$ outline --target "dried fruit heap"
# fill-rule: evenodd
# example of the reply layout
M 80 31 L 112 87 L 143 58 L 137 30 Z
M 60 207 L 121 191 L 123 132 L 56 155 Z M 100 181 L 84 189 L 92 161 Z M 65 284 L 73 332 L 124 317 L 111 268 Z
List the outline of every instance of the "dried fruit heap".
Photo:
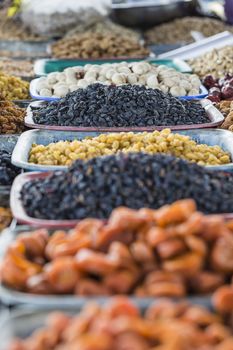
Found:
M 13 103 L 9 101 L 0 101 L 0 134 L 16 134 L 20 133 L 25 130 L 24 123 L 25 111 L 24 109 L 19 107 Z
M 12 100 L 19 100 L 28 99 L 29 97 L 29 83 L 19 78 L 5 74 L 4 73 L 0 71 L 0 88 L 1 96 L 3 99 Z
M 100 306 L 94 302 L 87 304 L 80 313 L 72 317 L 60 312 L 53 313 L 48 316 L 46 323 L 43 328 L 35 330 L 31 336 L 23 340 L 15 339 L 6 350 L 29 350 L 33 349 L 54 350 L 62 349 L 69 350 L 77 349 L 82 350 L 90 349 L 95 350 L 108 350 L 112 349 L 117 350 L 125 349 L 144 350 L 199 350 L 203 349 L 220 350 L 232 350 L 233 346 L 233 336 L 232 329 L 224 322 L 223 318 L 201 306 L 188 304 L 184 302 L 176 303 L 167 300 L 151 305 L 142 317 L 140 310 L 127 298 L 119 297 L 111 300 L 104 306 Z
M 29 162 L 38 164 L 49 165 L 71 165 L 75 160 L 80 159 L 86 160 L 96 157 L 120 153 L 141 152 L 152 154 L 161 153 L 165 153 L 185 159 L 191 162 L 195 162 L 201 165 L 217 165 L 226 164 L 231 162 L 230 155 L 218 146 L 210 146 L 198 143 L 193 140 L 188 136 L 182 135 L 177 133 L 173 133 L 168 129 L 164 129 L 162 132 L 156 131 L 152 133 L 145 132 L 143 133 L 115 133 L 101 134 L 95 137 L 87 137 L 81 140 L 67 141 L 60 141 L 46 145 L 40 144 L 33 144 L 29 156 Z
M 88 161 L 77 160 L 66 172 L 56 172 L 44 179 L 33 180 L 26 183 L 21 192 L 22 203 L 29 216 L 47 219 L 81 219 L 87 217 L 107 218 L 113 209 L 122 205 L 136 209 L 143 207 L 157 208 L 165 204 L 171 203 L 176 200 L 186 198 L 193 198 L 197 203 L 198 209 L 208 213 L 216 213 L 233 212 L 233 199 L 232 195 L 233 175 L 220 172 L 213 172 L 195 164 L 192 164 L 180 159 L 160 154 L 154 155 L 139 153 L 131 153 L 95 158 Z
M 12 217 L 11 212 L 9 208 L 0 207 L 0 232 L 6 228 L 11 223 Z
M 69 126 L 92 127 L 150 127 L 155 126 L 193 124 L 209 123 L 210 121 L 205 111 L 200 104 L 178 99 L 157 89 L 147 89 L 143 86 L 127 85 L 117 87 L 98 84 L 93 84 L 84 89 L 79 89 L 69 94 L 63 99 L 49 103 L 37 110 L 33 110 L 33 121 L 38 124 L 49 125 Z
M 156 210 L 147 209 L 133 210 L 122 207 L 115 209 L 111 214 L 107 223 L 96 219 L 84 219 L 76 227 L 68 233 L 60 230 L 55 232 L 50 236 L 47 231 L 42 229 L 31 233 L 18 236 L 8 249 L 2 264 L 2 280 L 4 284 L 14 289 L 18 289 L 28 293 L 45 294 L 73 294 L 85 296 L 124 294 L 132 294 L 142 297 L 183 297 L 187 295 L 208 294 L 214 292 L 225 283 L 229 283 L 229 279 L 233 274 L 233 222 L 225 223 L 223 219 L 218 216 L 206 216 L 196 210 L 195 203 L 187 199 Z M 220 302 L 217 307 L 224 305 Z
M 0 187 L 1 185 L 6 186 L 11 185 L 15 177 L 20 173 L 20 169 L 11 164 L 11 153 L 5 150 L 0 150 Z

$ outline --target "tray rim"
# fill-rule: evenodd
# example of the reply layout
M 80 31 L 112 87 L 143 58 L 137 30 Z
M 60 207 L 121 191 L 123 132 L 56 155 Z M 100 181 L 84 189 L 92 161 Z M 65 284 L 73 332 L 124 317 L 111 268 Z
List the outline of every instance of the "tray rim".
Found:
M 36 179 L 42 179 L 46 178 L 54 172 L 29 172 L 27 173 L 23 173 L 17 176 L 14 181 L 11 188 L 10 199 L 10 205 L 13 217 L 20 223 L 28 225 L 32 227 L 41 227 L 49 229 L 53 229 L 60 228 L 65 229 L 74 228 L 81 220 L 57 220 L 39 219 L 28 216 L 24 208 L 20 199 L 20 191 L 23 185 L 27 182 Z M 213 214 L 228 220 L 233 220 L 233 213 L 222 213 L 220 214 Z
M 160 131 L 166 128 L 173 130 L 185 130 L 200 129 L 213 128 L 219 126 L 223 123 L 224 119 L 223 115 L 213 104 L 210 100 L 206 99 L 201 99 L 200 103 L 205 110 L 210 120 L 210 123 L 195 124 L 187 125 L 168 125 L 162 126 L 140 127 L 87 127 L 65 126 L 38 124 L 33 121 L 33 112 L 31 107 L 35 107 L 43 104 L 44 101 L 32 101 L 26 109 L 26 115 L 24 121 L 25 126 L 34 129 L 50 130 L 59 131 L 68 131 L 91 132 L 110 132 L 145 131 L 153 131 L 158 130 Z M 211 122 L 211 118 L 215 120 Z
M 31 79 L 29 90 L 30 95 L 32 99 L 41 100 L 49 102 L 60 100 L 62 98 L 54 97 L 47 97 L 39 95 L 38 94 L 36 90 L 38 79 L 39 81 L 40 77 L 32 80 Z M 194 100 L 201 99 L 205 98 L 208 94 L 208 92 L 206 88 L 205 88 L 203 84 L 201 84 L 200 87 L 200 92 L 198 95 L 190 96 L 179 96 L 176 98 L 187 100 Z M 185 74 L 184 72 L 183 74 Z M 188 72 L 187 74 L 189 74 Z
M 62 309 L 75 307 L 79 309 L 80 308 L 87 303 L 94 300 L 98 303 L 103 304 L 111 300 L 115 296 L 100 296 L 84 297 L 72 295 L 42 295 L 23 292 L 18 291 L 10 288 L 1 283 L 0 284 L 0 295 L 3 300 L 6 304 L 23 304 L 32 305 L 35 307 L 44 307 L 50 309 L 54 307 L 59 307 Z M 202 297 L 198 296 L 188 296 L 184 298 L 170 298 L 173 300 L 185 300 L 191 303 L 195 303 L 199 304 L 204 305 L 209 308 L 212 308 L 211 299 L 211 295 Z M 149 306 L 150 304 L 165 298 L 145 297 L 138 297 L 131 295 L 124 295 L 127 297 L 138 306 L 143 308 Z

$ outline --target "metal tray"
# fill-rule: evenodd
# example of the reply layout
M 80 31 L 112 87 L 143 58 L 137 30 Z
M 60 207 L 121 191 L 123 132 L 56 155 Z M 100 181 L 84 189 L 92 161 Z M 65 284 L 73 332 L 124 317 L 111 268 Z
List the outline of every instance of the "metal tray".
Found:
M 19 137 L 19 135 L 6 135 L 0 134 L 0 150 L 5 150 L 9 152 L 12 152 Z M 1 186 L 0 184 L 0 206 L 9 206 L 10 191 L 11 187 L 12 186 Z
M 122 61 L 121 59 L 117 59 L 95 60 L 80 60 L 58 59 L 40 59 L 35 61 L 34 68 L 34 73 L 38 76 L 42 76 L 48 74 L 52 72 L 62 72 L 65 68 L 79 66 L 83 66 L 87 64 L 95 64 L 114 63 L 118 63 Z M 178 59 L 173 60 L 167 59 L 162 60 L 156 59 L 147 59 L 151 64 L 164 65 L 175 69 L 180 72 L 185 73 L 191 73 L 192 69 L 187 63 L 183 61 Z M 134 59 L 125 59 L 126 62 L 137 62 L 142 60 L 139 57 Z
M 200 101 L 200 103 L 205 110 L 210 122 L 202 124 L 182 125 L 171 125 L 161 126 L 139 127 L 87 127 L 65 126 L 37 124 L 33 121 L 33 109 L 35 109 L 43 106 L 45 102 L 41 101 L 32 102 L 28 107 L 26 113 L 25 121 L 25 125 L 30 128 L 42 129 L 46 130 L 67 131 L 93 132 L 96 131 L 101 132 L 105 132 L 112 131 L 110 132 L 133 131 L 147 131 L 162 130 L 165 128 L 169 128 L 172 130 L 187 130 L 196 129 L 213 128 L 218 126 L 222 124 L 224 120 L 224 117 L 220 111 L 213 105 L 211 101 L 205 99 Z
M 0 287 L 0 295 L 2 300 L 4 304 L 9 305 L 25 305 L 32 306 L 39 308 L 45 308 L 75 309 L 73 308 L 79 309 L 85 304 L 93 300 L 94 300 L 100 304 L 104 303 L 111 298 L 107 297 L 83 297 L 71 295 L 38 295 L 27 293 L 19 292 L 6 287 L 1 284 Z M 209 308 L 211 308 L 211 300 L 210 296 L 200 297 L 193 296 L 193 297 L 182 298 L 179 300 L 186 300 L 192 303 L 196 304 L 200 304 Z M 157 300 L 159 300 L 159 298 L 150 297 L 144 298 L 129 296 L 132 301 L 136 303 L 139 307 L 145 308 Z
M 70 140 L 71 141 L 84 138 L 88 136 L 97 136 L 101 134 L 100 132 L 84 132 L 64 131 L 52 132 L 44 130 L 30 130 L 23 133 L 19 138 L 12 155 L 12 163 L 21 168 L 31 171 L 44 171 L 67 170 L 69 166 L 45 165 L 30 163 L 29 164 L 28 159 L 32 144 L 38 144 L 47 145 L 54 142 Z M 231 163 L 225 165 L 207 166 L 209 169 L 227 171 L 233 171 L 233 133 L 227 130 L 213 129 L 197 129 L 193 130 L 173 131 L 177 133 L 189 136 L 198 143 L 203 143 L 211 146 L 218 145 L 230 153 L 232 161 Z
M 53 97 L 47 97 L 39 95 L 37 91 L 37 85 L 39 78 L 35 78 L 37 79 L 33 79 L 30 83 L 30 87 L 29 90 L 30 90 L 30 94 L 33 99 L 47 101 L 55 101 L 60 99 L 61 98 Z M 195 100 L 205 98 L 208 94 L 208 92 L 206 88 L 202 85 L 200 87 L 200 91 L 199 95 L 191 96 L 178 96 L 178 98 L 188 100 Z

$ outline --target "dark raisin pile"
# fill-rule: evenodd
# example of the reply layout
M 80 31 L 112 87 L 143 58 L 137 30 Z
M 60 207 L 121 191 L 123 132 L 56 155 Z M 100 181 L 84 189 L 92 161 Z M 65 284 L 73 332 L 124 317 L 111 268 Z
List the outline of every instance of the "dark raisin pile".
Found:
M 20 169 L 11 164 L 11 153 L 5 150 L 0 150 L 0 186 L 6 186 L 11 185 L 15 177 L 20 173 Z
M 57 172 L 42 180 L 34 180 L 25 184 L 21 192 L 21 198 L 26 211 L 29 216 L 46 219 L 81 219 L 87 217 L 107 218 L 113 209 L 119 206 L 125 206 L 136 209 L 144 207 L 157 208 L 183 198 L 193 198 L 197 203 L 198 209 L 207 213 L 214 213 L 233 212 L 233 175 L 220 172 L 213 172 L 195 164 L 192 164 L 180 159 L 160 154 L 154 155 L 139 153 L 130 153 L 97 158 L 86 161 L 78 160 L 69 168 L 68 172 Z
M 108 86 L 100 84 L 93 84 L 85 89 L 79 89 L 69 94 L 60 100 L 48 103 L 43 107 L 33 112 L 33 119 L 35 123 L 47 125 L 91 127 L 143 127 L 192 124 L 209 123 L 210 121 L 201 105 L 190 101 L 180 100 L 170 94 L 165 94 L 161 91 L 157 89 L 148 89 L 143 86 L 130 85 L 116 86 Z

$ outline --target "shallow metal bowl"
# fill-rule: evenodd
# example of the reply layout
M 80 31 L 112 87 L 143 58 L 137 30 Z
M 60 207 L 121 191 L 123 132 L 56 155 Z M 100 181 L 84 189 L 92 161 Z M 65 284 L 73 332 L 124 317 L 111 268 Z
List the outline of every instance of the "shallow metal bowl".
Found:
M 169 21 L 176 18 L 190 15 L 194 15 L 196 12 L 197 4 L 197 0 L 160 0 L 156 1 L 150 0 L 146 0 L 144 1 L 141 0 L 132 2 L 122 1 L 117 1 L 113 2 L 112 9 L 112 18 L 119 23 L 127 26 L 132 27 L 148 28 L 161 23 Z

